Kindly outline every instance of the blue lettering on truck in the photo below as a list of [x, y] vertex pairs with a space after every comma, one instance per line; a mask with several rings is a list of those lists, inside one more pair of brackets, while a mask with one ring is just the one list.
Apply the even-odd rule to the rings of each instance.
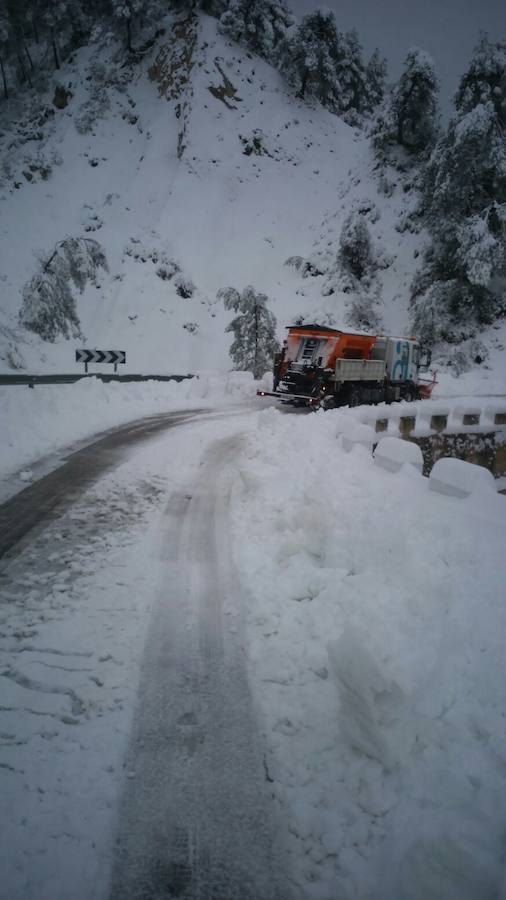
[[408, 342], [398, 341], [396, 345], [396, 351], [400, 358], [395, 363], [392, 370], [392, 381], [406, 381], [408, 376], [409, 356], [409, 346]]

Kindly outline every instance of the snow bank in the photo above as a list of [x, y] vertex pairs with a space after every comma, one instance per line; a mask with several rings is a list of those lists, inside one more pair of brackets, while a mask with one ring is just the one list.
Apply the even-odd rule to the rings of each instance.
[[357, 422], [350, 418], [343, 421], [340, 427], [342, 448], [347, 451], [351, 451], [357, 444], [364, 447], [371, 451], [378, 438], [376, 432], [371, 426]]
[[496, 486], [492, 474], [482, 467], [462, 460], [450, 458], [443, 458], [436, 461], [430, 474], [429, 485], [431, 489], [440, 493], [463, 498], [480, 491], [496, 492]]
[[421, 449], [417, 444], [394, 437], [384, 437], [379, 442], [374, 452], [374, 459], [377, 464], [392, 472], [397, 472], [405, 464], [409, 464], [413, 466], [421, 473], [423, 469], [423, 455]]
[[0, 387], [0, 420], [2, 424], [2, 445], [0, 474], [4, 476], [36, 461], [46, 455], [105, 430], [139, 418], [181, 408], [224, 405], [254, 400], [256, 386], [250, 373], [234, 372], [224, 376], [206, 372], [193, 379], [180, 382], [105, 383], [91, 378], [65, 385], [38, 385], [33, 389], [23, 386]]
[[405, 900], [493, 900], [503, 889], [502, 811], [506, 802], [504, 757], [506, 608], [504, 603], [506, 500], [483, 489], [461, 502], [433, 491], [412, 465], [402, 466], [395, 475], [377, 466], [368, 452], [345, 453], [335, 435], [347, 431], [341, 411], [295, 416], [270, 408], [260, 413], [240, 463], [233, 507], [236, 561], [248, 596], [247, 613], [251, 678], [269, 747], [266, 760], [290, 858], [293, 877], [304, 900], [401, 898]]

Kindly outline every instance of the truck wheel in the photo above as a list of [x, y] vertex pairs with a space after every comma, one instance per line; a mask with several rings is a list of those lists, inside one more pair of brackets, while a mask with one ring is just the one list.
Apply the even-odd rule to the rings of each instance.
[[361, 405], [361, 392], [359, 388], [353, 388], [350, 393], [349, 404], [350, 407], [355, 407]]
[[414, 387], [408, 387], [404, 393], [403, 399], [408, 402], [411, 402], [419, 399], [419, 395], [417, 389]]

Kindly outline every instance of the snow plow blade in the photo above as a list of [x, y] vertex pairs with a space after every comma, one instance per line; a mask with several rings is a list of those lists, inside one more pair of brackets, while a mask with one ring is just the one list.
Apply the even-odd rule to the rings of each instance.
[[318, 397], [311, 397], [305, 394], [295, 394], [282, 392], [257, 390], [257, 396], [265, 397], [266, 396], [273, 397], [284, 402], [292, 402], [301, 403], [303, 402], [309, 405], [313, 405], [319, 402], [320, 398]]

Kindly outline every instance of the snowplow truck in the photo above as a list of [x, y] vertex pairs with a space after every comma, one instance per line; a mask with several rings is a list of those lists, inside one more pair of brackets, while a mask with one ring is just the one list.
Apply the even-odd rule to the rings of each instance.
[[[328, 408], [404, 400], [413, 400], [429, 396], [435, 381], [425, 383], [419, 380], [419, 370], [422, 364], [420, 343], [412, 338], [378, 336], [346, 332], [313, 324], [287, 327], [288, 333], [281, 352], [275, 356], [273, 376], [273, 391], [258, 391], [259, 396], [274, 396], [282, 402], [300, 406], [321, 406]], [[424, 366], [431, 362], [424, 359]]]

